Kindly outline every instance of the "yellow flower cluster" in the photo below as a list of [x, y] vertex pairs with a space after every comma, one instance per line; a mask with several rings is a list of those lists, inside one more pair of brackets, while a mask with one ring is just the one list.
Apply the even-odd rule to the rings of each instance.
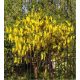
[[[66, 48], [66, 44], [69, 45], [73, 38], [72, 39], [72, 35], [74, 31], [74, 27], [72, 26], [71, 26], [70, 22], [66, 21], [65, 23], [57, 24], [56, 25], [56, 20], [53, 19], [52, 16], [44, 16], [43, 18], [42, 13], [43, 12], [32, 12], [30, 13], [24, 18], [20, 20], [17, 20], [15, 24], [13, 25], [15, 26], [7, 27], [6, 28], [6, 32], [9, 33], [8, 36], [8, 38], [10, 41], [15, 43], [15, 45], [12, 49], [12, 52], [15, 54], [17, 51], [18, 56], [23, 57], [27, 55], [27, 53], [31, 53], [32, 55], [32, 51], [37, 51], [41, 49], [42, 47], [45, 50], [49, 48], [51, 48], [54, 53], [54, 50], [56, 47], [57, 51], [61, 50], [62, 46], [63, 43], [63, 48]], [[45, 56], [44, 52], [41, 52], [41, 57], [42, 55], [41, 59], [45, 59], [43, 57], [44, 54]], [[14, 64], [15, 62], [19, 63], [20, 62], [15, 61], [16, 59], [14, 60]], [[20, 61], [20, 58], [19, 59]]]

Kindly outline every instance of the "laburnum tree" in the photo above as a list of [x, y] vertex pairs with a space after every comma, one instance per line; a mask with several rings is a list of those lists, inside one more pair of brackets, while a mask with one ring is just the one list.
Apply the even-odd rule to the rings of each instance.
[[12, 53], [14, 56], [14, 63], [17, 65], [21, 63], [25, 62], [27, 63], [25, 64], [30, 63], [33, 65], [34, 73], [34, 75], [37, 80], [38, 76], [38, 70], [39, 72], [38, 65], [39, 65], [41, 61], [45, 62], [44, 77], [45, 75], [46, 69], [46, 65], [48, 65], [49, 63], [50, 78], [53, 78], [53, 75], [54, 71], [53, 73], [52, 61], [54, 61], [56, 56], [56, 60], [58, 60], [58, 59], [66, 56], [64, 56], [65, 54], [64, 50], [68, 48], [71, 48], [71, 43], [73, 40], [75, 36], [74, 35], [74, 28], [73, 26], [69, 21], [65, 20], [65, 22], [61, 23], [58, 24], [56, 20], [55, 21], [54, 17], [45, 15], [41, 9], [37, 10], [39, 11], [34, 11], [32, 8], [32, 11], [27, 14], [26, 16], [21, 19], [16, 20], [16, 23], [14, 25], [10, 26], [6, 26], [5, 33], [6, 31], [6, 36], [5, 36], [7, 40], [8, 40], [12, 43], [14, 43], [13, 47], [12, 48]]

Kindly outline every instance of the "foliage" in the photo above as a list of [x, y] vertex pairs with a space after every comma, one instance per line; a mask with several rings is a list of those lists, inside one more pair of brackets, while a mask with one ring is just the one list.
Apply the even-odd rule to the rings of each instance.
[[13, 23], [17, 17], [20, 17], [22, 13], [21, 14], [22, 10], [21, 7], [22, 9], [22, 0], [5, 0], [4, 3], [5, 7], [4, 8], [4, 13], [5, 17], [4, 15], [5, 23], [5, 25], [11, 25], [11, 23]]

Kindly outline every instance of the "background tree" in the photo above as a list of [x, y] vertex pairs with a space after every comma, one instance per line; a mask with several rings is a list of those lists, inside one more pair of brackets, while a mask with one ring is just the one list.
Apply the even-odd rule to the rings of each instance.
[[11, 24], [12, 26], [12, 24], [16, 19], [22, 15], [22, 0], [5, 0], [4, 3], [5, 7], [4, 8], [4, 13], [5, 17], [4, 15], [5, 25]]

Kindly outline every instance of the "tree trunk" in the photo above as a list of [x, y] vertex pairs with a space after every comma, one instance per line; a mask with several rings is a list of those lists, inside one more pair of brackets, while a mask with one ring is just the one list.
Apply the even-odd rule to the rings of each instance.
[[46, 80], [47, 74], [47, 65], [44, 65], [44, 75], [43, 80]]
[[54, 77], [52, 65], [52, 62], [49, 62], [49, 67], [50, 79], [53, 80]]
[[49, 63], [49, 75], [51, 80], [53, 80], [54, 76], [52, 63], [51, 60], [51, 53], [49, 53], [49, 59], [48, 57], [49, 61], [48, 59]]
[[34, 74], [35, 80], [38, 80], [38, 68], [36, 63], [33, 64]]

